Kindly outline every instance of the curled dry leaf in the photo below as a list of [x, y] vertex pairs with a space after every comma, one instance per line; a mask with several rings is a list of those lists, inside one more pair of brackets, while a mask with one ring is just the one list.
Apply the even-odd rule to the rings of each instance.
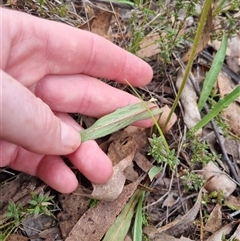
[[[197, 100], [197, 96], [195, 91], [191, 83], [190, 79], [188, 79], [182, 93], [181, 100], [184, 110], [184, 121], [187, 126], [189, 129], [196, 125], [201, 119], [201, 117], [198, 109]], [[179, 89], [181, 85], [183, 78], [183, 76], [184, 74], [182, 69], [180, 69], [177, 76], [176, 87]], [[201, 134], [202, 132], [201, 128], [196, 134]]]
[[110, 202], [118, 198], [122, 191], [126, 180], [126, 178], [124, 174], [124, 170], [131, 165], [135, 152], [125, 158], [115, 166], [113, 168], [113, 174], [112, 176], [106, 183], [102, 184], [92, 184], [93, 186], [93, 190], [92, 195], [91, 193], [92, 198], [100, 200], [108, 201]]
[[210, 180], [206, 183], [205, 188], [206, 190], [210, 192], [215, 191], [222, 191], [224, 196], [224, 197], [228, 197], [236, 188], [236, 184], [222, 171], [211, 161], [201, 170], [201, 174], [202, 174], [205, 180]]

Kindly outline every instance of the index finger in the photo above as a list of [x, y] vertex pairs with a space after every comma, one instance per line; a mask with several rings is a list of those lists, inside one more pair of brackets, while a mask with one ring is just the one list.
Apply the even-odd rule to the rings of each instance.
[[[12, 39], [17, 40], [18, 46], [18, 53], [16, 57], [21, 58], [21, 55], [28, 56], [29, 65], [28, 66], [28, 75], [30, 68], [35, 71], [38, 64], [45, 66], [45, 71], [41, 74], [71, 74], [82, 73], [93, 76], [103, 78], [113, 79], [123, 83], [127, 81], [136, 86], [146, 85], [152, 79], [152, 69], [147, 63], [130, 53], [124, 50], [107, 40], [99, 36], [86, 31], [74, 28], [67, 25], [47, 20], [41, 19], [18, 12], [14, 12], [17, 17], [17, 21], [7, 21], [11, 26], [11, 31], [14, 35]], [[26, 60], [23, 64], [19, 63], [17, 67], [12, 71], [16, 72], [23, 71], [26, 66]], [[30, 46], [22, 47], [25, 43], [29, 44], [32, 37], [32, 41]], [[32, 54], [27, 52], [32, 50]], [[18, 61], [12, 61], [15, 63]]]

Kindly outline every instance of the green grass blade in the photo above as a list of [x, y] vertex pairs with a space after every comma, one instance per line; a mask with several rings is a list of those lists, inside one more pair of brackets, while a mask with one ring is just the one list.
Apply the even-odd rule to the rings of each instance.
[[129, 229], [134, 212], [135, 207], [138, 201], [139, 192], [141, 192], [138, 189], [130, 199], [124, 208], [115, 221], [109, 229], [104, 238], [103, 241], [124, 241], [125, 238]]
[[177, 95], [175, 99], [172, 107], [163, 129], [164, 130], [169, 122], [173, 113], [174, 112], [182, 94], [183, 90], [188, 78], [189, 74], [191, 70], [192, 66], [198, 46], [199, 42], [201, 38], [202, 34], [207, 18], [209, 11], [211, 7], [211, 0], [206, 0], [203, 7], [201, 16], [196, 33], [194, 41], [190, 55], [189, 59], [182, 82]]
[[217, 79], [220, 72], [225, 58], [227, 46], [227, 40], [226, 36], [223, 36], [223, 38], [220, 49], [218, 51], [214, 59], [211, 67], [209, 72], [207, 73], [203, 86], [201, 94], [199, 99], [198, 108], [200, 112], [204, 106]]
[[134, 104], [118, 109], [114, 112], [105, 116], [104, 116], [95, 122], [92, 126], [85, 130], [80, 131], [81, 141], [83, 142], [88, 140], [92, 140], [103, 137], [110, 134], [115, 132], [137, 121], [143, 120], [144, 119], [151, 118], [151, 115], [150, 115], [146, 106], [150, 109], [153, 116], [161, 113], [161, 108], [160, 110], [157, 106], [153, 106], [150, 102], [144, 103], [146, 102], [139, 102], [141, 103]]
[[139, 198], [136, 213], [134, 225], [133, 230], [133, 241], [142, 241], [142, 233], [143, 217], [142, 209], [143, 201], [145, 193], [146, 192], [142, 191], [139, 196]]
[[229, 106], [234, 100], [240, 96], [240, 86], [238, 86], [229, 94], [223, 98], [219, 100], [217, 104], [210, 110], [208, 114], [201, 119], [190, 131], [190, 133], [194, 133], [204, 126], [211, 120], [216, 116], [225, 108]]

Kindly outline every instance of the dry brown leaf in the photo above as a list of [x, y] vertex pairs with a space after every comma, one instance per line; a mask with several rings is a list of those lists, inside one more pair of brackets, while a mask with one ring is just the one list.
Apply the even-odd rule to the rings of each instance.
[[100, 11], [99, 13], [93, 21], [91, 25], [91, 32], [92, 32], [101, 36], [109, 39], [110, 41], [110, 34], [109, 36], [110, 27], [111, 23], [112, 13], [105, 11]]
[[[223, 110], [221, 114], [226, 121], [230, 127], [232, 132], [236, 134], [236, 135], [240, 137], [240, 106], [236, 102], [232, 102], [228, 107]], [[230, 77], [225, 74], [221, 72], [219, 73], [217, 84], [218, 82], [218, 87], [220, 95], [222, 98], [226, 96], [227, 94], [231, 93], [234, 88], [235, 88], [235, 84], [231, 81]], [[239, 96], [236, 100], [236, 101], [240, 103], [240, 98]]]
[[[221, 98], [225, 97], [227, 95], [233, 91], [233, 90], [236, 86], [228, 75], [221, 71], [218, 76], [217, 83], [218, 88], [220, 95]], [[239, 96], [236, 100], [239, 102], [240, 102], [240, 98]]]
[[122, 191], [126, 180], [126, 176], [124, 174], [124, 170], [131, 165], [135, 152], [133, 152], [133, 153], [122, 160], [116, 165], [113, 168], [113, 173], [111, 177], [106, 183], [102, 184], [92, 184], [93, 186], [93, 191], [91, 195], [92, 198], [95, 199], [102, 200], [110, 202], [118, 198]]
[[225, 203], [228, 207], [233, 208], [235, 208], [240, 209], [240, 196], [234, 197], [236, 196], [231, 195], [225, 199]]
[[144, 38], [139, 45], [140, 50], [137, 51], [136, 55], [141, 58], [148, 58], [153, 56], [161, 52], [159, 44], [157, 41], [161, 38], [160, 37], [158, 33], [150, 33], [150, 34], [144, 37]]
[[176, 238], [173, 236], [166, 234], [162, 233], [164, 234], [160, 234], [153, 238], [154, 239], [150, 238], [151, 241], [192, 241], [191, 239], [184, 237], [183, 236], [179, 238]]
[[[211, 161], [201, 170], [201, 173], [203, 176], [205, 180], [210, 180], [206, 183], [205, 188], [206, 190], [210, 192], [215, 191], [222, 191], [224, 196], [224, 197], [228, 197], [236, 188], [236, 184], [223, 172]], [[208, 179], [212, 178], [211, 179], [211, 180]]]
[[227, 123], [230, 127], [232, 132], [239, 137], [240, 137], [240, 105], [235, 102], [233, 102], [225, 109], [221, 112], [221, 114], [226, 121]]
[[235, 221], [237, 222], [233, 222], [226, 225], [213, 234], [212, 236], [207, 239], [207, 241], [218, 241], [222, 240], [222, 236], [224, 235], [225, 236], [229, 234], [234, 228], [234, 226], [235, 228], [237, 224], [238, 225], [240, 221]]
[[138, 166], [139, 167], [146, 173], [151, 169], [153, 165], [152, 165], [146, 157], [139, 152], [138, 151], [135, 155], [134, 160]]
[[134, 152], [136, 153], [139, 150], [146, 148], [148, 145], [148, 131], [145, 129], [137, 128], [136, 132], [132, 134], [128, 135], [127, 131], [123, 131], [123, 136], [119, 135], [122, 133], [119, 133], [118, 138], [113, 141], [109, 146], [108, 151], [108, 156], [112, 161], [113, 165], [115, 165], [124, 158]]
[[65, 241], [85, 241], [89, 240], [94, 241], [100, 241], [103, 236], [115, 220], [117, 216], [122, 210], [131, 196], [132, 196], [135, 191], [140, 183], [142, 179], [138, 179], [137, 181], [130, 184], [124, 187], [122, 192], [118, 198], [112, 202], [106, 202], [102, 201], [94, 208], [89, 209], [79, 220], [71, 231], [69, 235]]
[[225, 147], [227, 153], [233, 157], [233, 159], [235, 159], [240, 160], [240, 141], [236, 139], [229, 138], [225, 138], [221, 141], [224, 143], [224, 147]]
[[170, 223], [166, 225], [155, 230], [151, 230], [151, 232], [150, 232], [146, 229], [144, 229], [144, 232], [148, 235], [151, 240], [154, 240], [155, 237], [162, 233], [171, 235], [175, 236], [176, 235], [180, 235], [184, 233], [192, 224], [196, 217], [199, 211], [201, 203], [202, 193], [202, 188], [199, 193], [195, 204], [194, 205], [185, 215], [178, 219], [177, 219]]
[[209, 232], [214, 232], [218, 230], [222, 225], [222, 218], [221, 205], [217, 204], [216, 205], [211, 213], [205, 226], [205, 230]]
[[7, 241], [28, 241], [28, 238], [19, 234], [12, 234], [8, 237]]
[[79, 218], [88, 210], [89, 204], [89, 198], [85, 197], [81, 195], [76, 195], [79, 193], [83, 193], [82, 187], [78, 185], [78, 187], [73, 194], [60, 194], [58, 195], [58, 199], [61, 205], [62, 209], [62, 210], [57, 216], [62, 235], [63, 239], [67, 237], [71, 230], [74, 226]]
[[[212, 19], [212, 12], [211, 8], [210, 8], [206, 22], [202, 33], [200, 41], [198, 45], [197, 52], [196, 50], [196, 55], [202, 51], [207, 46], [210, 39], [210, 33], [211, 33], [213, 28]], [[182, 61], [185, 62], [187, 62], [189, 59], [192, 49], [193, 48], [189, 49], [187, 53], [182, 57]]]
[[[184, 121], [187, 127], [190, 128], [191, 128], [197, 124], [201, 119], [201, 117], [198, 109], [197, 100], [197, 96], [195, 91], [191, 83], [190, 79], [188, 79], [182, 93], [181, 98], [181, 102], [183, 106], [184, 110]], [[183, 78], [183, 76], [184, 74], [182, 69], [180, 69], [178, 73], [176, 84], [176, 87], [179, 89], [181, 85]], [[201, 129], [195, 134], [200, 134], [202, 133], [202, 129]]]
[[102, 9], [98, 10], [100, 9], [95, 10], [88, 6], [88, 8], [86, 11], [88, 14], [89, 21], [80, 26], [80, 29], [87, 30], [106, 38], [111, 41], [113, 40], [111, 30], [111, 21], [113, 14], [110, 12], [106, 10]]

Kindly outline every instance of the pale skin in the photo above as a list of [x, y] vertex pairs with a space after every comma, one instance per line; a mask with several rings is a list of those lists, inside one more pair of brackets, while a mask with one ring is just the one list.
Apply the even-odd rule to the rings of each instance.
[[[66, 155], [74, 166], [91, 181], [97, 183], [104, 183], [109, 179], [112, 173], [112, 162], [93, 140], [81, 143], [79, 132], [82, 128], [67, 113], [81, 113], [89, 116], [100, 117], [122, 107], [139, 101], [136, 97], [106, 84], [96, 78], [108, 78], [124, 84], [126, 79], [134, 86], [143, 86], [150, 82], [152, 75], [152, 68], [143, 61], [106, 40], [96, 35], [63, 24], [41, 19], [22, 13], [0, 8], [0, 47], [1, 55], [0, 64], [1, 82], [0, 157], [0, 167], [8, 166], [13, 169], [37, 176], [50, 186], [62, 193], [69, 193], [75, 190], [78, 184], [77, 179], [69, 167], [65, 164], [60, 155]], [[137, 123], [141, 126], [146, 127], [152, 125], [151, 120]]]

